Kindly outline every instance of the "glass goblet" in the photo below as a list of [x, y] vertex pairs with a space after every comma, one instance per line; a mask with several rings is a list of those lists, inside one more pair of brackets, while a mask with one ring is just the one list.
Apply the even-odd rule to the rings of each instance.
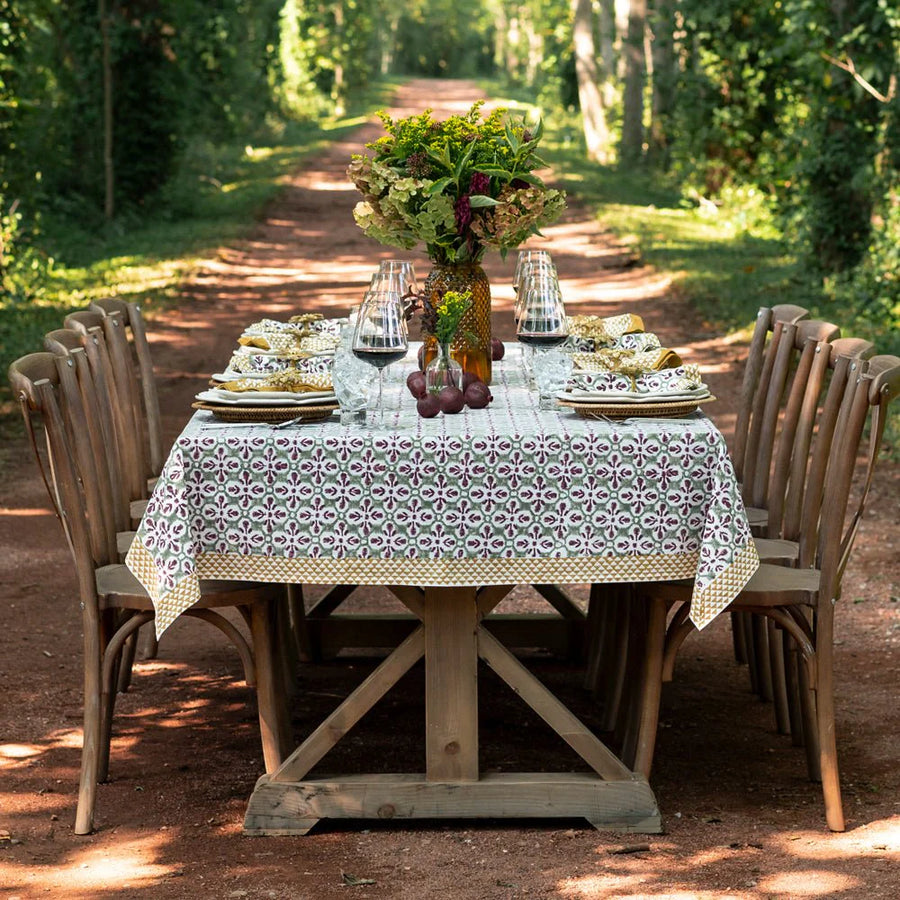
[[351, 346], [354, 356], [377, 369], [378, 373], [377, 418], [378, 424], [384, 425], [383, 392], [383, 372], [385, 367], [403, 358], [408, 350], [408, 333], [399, 292], [395, 290], [371, 290], [366, 293], [358, 315]]

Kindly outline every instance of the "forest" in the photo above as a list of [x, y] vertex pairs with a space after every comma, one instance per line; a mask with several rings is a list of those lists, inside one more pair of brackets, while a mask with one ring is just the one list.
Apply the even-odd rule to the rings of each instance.
[[[117, 240], [149, 223], [189, 223], [208, 190], [222, 187], [221, 165], [274, 149], [376, 102], [378, 85], [410, 76], [471, 77], [536, 107], [567, 153], [549, 159], [561, 176], [574, 164], [582, 177], [634, 185], [636, 205], [651, 187], [663, 189], [673, 206], [705, 213], [773, 241], [793, 263], [771, 302], [800, 302], [862, 332], [890, 334], [896, 352], [900, 309], [900, 100], [896, 86], [900, 52], [900, 8], [895, 0], [475, 0], [410, 0], [402, 5], [379, 0], [219, 0], [0, 0], [0, 317], [4, 342], [16, 343], [22, 321], [36, 305], [60, 303], [52, 288], [54, 272], [112, 252]], [[591, 197], [603, 217], [603, 191]]]

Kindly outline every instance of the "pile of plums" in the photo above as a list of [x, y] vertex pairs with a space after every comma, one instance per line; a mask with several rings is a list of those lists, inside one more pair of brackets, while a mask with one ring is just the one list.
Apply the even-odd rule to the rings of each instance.
[[407, 385], [411, 393], [417, 400], [417, 411], [423, 418], [432, 418], [440, 412], [447, 414], [458, 414], [466, 406], [472, 409], [480, 409], [486, 407], [493, 398], [489, 388], [484, 382], [469, 373], [464, 373], [462, 390], [454, 386], [445, 386], [436, 394], [427, 391], [425, 374], [419, 370], [408, 375]]
[[[481, 409], [486, 407], [493, 399], [490, 389], [485, 383], [470, 373], [464, 373], [462, 389], [452, 386], [443, 387], [437, 394], [427, 392], [425, 373], [421, 370], [424, 360], [424, 347], [419, 354], [420, 370], [410, 374], [407, 379], [407, 385], [411, 393], [417, 400], [417, 410], [420, 416], [427, 418], [435, 417], [440, 411], [446, 414], [457, 414], [467, 406], [471, 409]], [[492, 360], [496, 361], [502, 359], [504, 352], [503, 342], [492, 338]]]

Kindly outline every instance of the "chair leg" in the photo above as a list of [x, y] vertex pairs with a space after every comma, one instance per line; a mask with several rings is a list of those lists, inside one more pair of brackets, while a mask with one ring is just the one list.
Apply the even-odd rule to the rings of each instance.
[[631, 609], [630, 597], [622, 595], [618, 589], [615, 597], [611, 598], [612, 606], [612, 621], [608, 631], [608, 639], [604, 644], [599, 681], [603, 703], [602, 714], [599, 727], [601, 731], [614, 731], [617, 722], [625, 688]]
[[97, 776], [98, 782], [105, 783], [108, 777], [112, 724], [117, 694], [117, 683], [121, 676], [123, 665], [124, 650], [130, 645], [134, 646], [134, 641], [142, 625], [154, 618], [151, 611], [142, 611], [130, 614], [107, 642], [103, 656], [101, 672], [101, 736]]
[[820, 770], [827, 823], [830, 830], [840, 832], [845, 831], [845, 821], [843, 813], [836, 743], [832, 656], [833, 652], [832, 615], [830, 609], [823, 614], [820, 610], [816, 617], [816, 707], [820, 761]]
[[798, 675], [798, 653], [796, 644], [786, 630], [782, 632], [782, 653], [790, 728], [792, 746], [799, 747], [804, 745], [803, 722]]
[[286, 585], [290, 622], [293, 633], [298, 661], [303, 662], [311, 662], [313, 657], [312, 648], [312, 640], [309, 632], [302, 585], [295, 584]]
[[256, 666], [258, 711], [265, 768], [267, 773], [272, 773], [279, 767], [289, 751], [288, 715], [282, 688], [283, 680], [280, 665], [277, 660], [278, 644], [275, 633], [275, 617], [272, 601], [263, 601], [252, 604], [250, 611], [251, 628]]
[[117, 693], [126, 693], [130, 685], [133, 672], [133, 665], [136, 653], [137, 644], [140, 631], [129, 636], [123, 647], [118, 673], [117, 688]]
[[790, 718], [788, 704], [784, 658], [779, 630], [774, 621], [769, 620], [767, 624], [768, 636], [769, 668], [771, 676], [776, 726], [778, 733], [785, 735], [790, 734]]
[[751, 693], [759, 695], [760, 691], [759, 684], [758, 661], [758, 655], [756, 651], [755, 638], [756, 634], [753, 625], [754, 616], [752, 613], [744, 612], [744, 637], [749, 680]]
[[84, 639], [84, 687], [83, 740], [80, 779], [74, 832], [81, 835], [92, 833], [94, 826], [94, 813], [96, 801], [98, 764], [101, 738], [101, 667], [102, 641], [98, 620], [86, 613], [83, 617]]
[[773, 698], [772, 674], [769, 661], [768, 638], [768, 622], [764, 616], [757, 614], [752, 616], [753, 648], [756, 662], [757, 686], [757, 693], [763, 701], [770, 702]]
[[633, 768], [637, 750], [641, 713], [641, 699], [643, 670], [648, 638], [649, 600], [644, 597], [637, 597], [629, 605], [630, 612], [627, 647], [623, 664], [625, 676], [614, 735], [621, 748], [620, 758], [629, 768]]
[[738, 664], [747, 664], [747, 654], [745, 629], [746, 627], [746, 615], [739, 611], [732, 611], [730, 615], [733, 649], [735, 660]]
[[583, 684], [585, 689], [593, 691], [599, 670], [600, 648], [602, 644], [605, 619], [602, 596], [599, 592], [600, 585], [592, 584], [590, 590], [585, 628], [584, 647], [584, 653], [586, 661]]
[[587, 662], [584, 680], [584, 687], [591, 692], [595, 699], [602, 700], [600, 682], [610, 629], [614, 627], [615, 617], [615, 606], [610, 595], [610, 586], [606, 584], [592, 584], [589, 597], [587, 627], [587, 643], [586, 650]]
[[283, 689], [288, 697], [292, 696], [297, 692], [296, 675], [298, 660], [297, 646], [292, 623], [289, 601], [289, 595], [286, 591], [285, 599], [275, 605], [275, 633], [278, 644], [278, 659]]
[[152, 660], [157, 658], [158, 652], [158, 643], [154, 629], [150, 628], [144, 632], [145, 636], [143, 640], [143, 648], [141, 652], [142, 659], [147, 660]]
[[666, 636], [667, 605], [663, 599], [651, 598], [649, 607], [639, 703], [640, 714], [634, 758], [632, 768], [638, 773], [649, 779], [652, 766], [658, 727], [662, 687], [663, 658]]
[[801, 713], [803, 721], [803, 740], [807, 763], [808, 775], [811, 781], [818, 782], [822, 781], [818, 725], [817, 702], [816, 694], [811, 688], [806, 664], [798, 653], [798, 679]]

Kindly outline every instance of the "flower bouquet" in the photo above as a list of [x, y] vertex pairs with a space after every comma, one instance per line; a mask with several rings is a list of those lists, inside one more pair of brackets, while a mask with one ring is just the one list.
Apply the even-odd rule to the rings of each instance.
[[[479, 263], [488, 247], [498, 249], [503, 256], [557, 217], [565, 207], [565, 193], [547, 187], [533, 171], [545, 165], [536, 152], [543, 128], [540, 123], [530, 132], [523, 122], [513, 122], [502, 108], [482, 117], [480, 100], [467, 113], [436, 122], [429, 111], [394, 121], [387, 114], [380, 114], [387, 134], [367, 146], [373, 155], [354, 155], [348, 170], [349, 177], [364, 197], [354, 208], [354, 218], [365, 233], [384, 244], [411, 249], [422, 243], [435, 265], [424, 286], [436, 307], [446, 291], [471, 292], [472, 303], [461, 325], [473, 338], [467, 343], [457, 339], [451, 349], [465, 370], [490, 384], [491, 367], [490, 286]], [[426, 363], [437, 354], [436, 339], [426, 338]]]
[[444, 121], [433, 120], [430, 111], [394, 121], [385, 113], [379, 114], [388, 134], [366, 146], [374, 155], [354, 155], [348, 170], [349, 177], [365, 198], [354, 208], [354, 219], [367, 235], [385, 244], [410, 249], [424, 242], [429, 257], [437, 263], [479, 262], [488, 247], [498, 248], [503, 256], [557, 217], [565, 207], [565, 193], [546, 187], [533, 171], [545, 165], [535, 152], [543, 130], [540, 122], [531, 133], [524, 124], [508, 121], [505, 109], [497, 109], [482, 119], [479, 112], [484, 101], [477, 101], [466, 115], [452, 116]]

